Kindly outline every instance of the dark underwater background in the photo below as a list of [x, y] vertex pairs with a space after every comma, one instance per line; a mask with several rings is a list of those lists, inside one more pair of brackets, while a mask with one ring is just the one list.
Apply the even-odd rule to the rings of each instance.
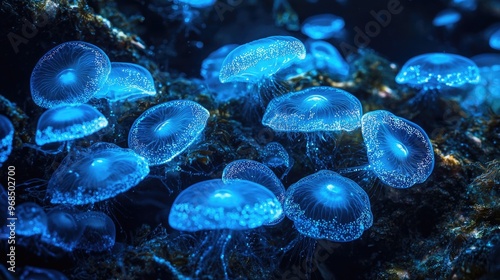
[[[37, 239], [18, 237], [16, 247], [16, 273], [7, 271], [8, 263], [2, 261], [0, 279], [50, 279], [22, 276], [25, 266], [61, 272], [67, 279], [190, 279], [196, 268], [202, 266], [201, 279], [220, 279], [224, 277], [216, 250], [199, 263], [197, 259], [206, 248], [200, 240], [218, 244], [209, 233], [185, 233], [174, 230], [168, 224], [169, 208], [180, 191], [197, 182], [220, 177], [224, 166], [236, 159], [259, 159], [265, 144], [274, 141], [281, 142], [296, 163], [282, 181], [285, 188], [318, 170], [316, 162], [324, 163], [323, 168], [332, 169], [359, 165], [367, 161], [361, 138], [358, 134], [339, 137], [335, 143], [325, 142], [313, 159], [306, 149], [306, 140], [275, 133], [261, 124], [258, 117], [249, 120], [242, 109], [247, 101], [242, 98], [220, 103], [204, 85], [200, 73], [201, 62], [212, 52], [225, 44], [242, 44], [267, 36], [286, 35], [306, 40], [297, 25], [315, 14], [330, 13], [343, 17], [345, 34], [341, 37], [326, 40], [339, 49], [351, 67], [348, 76], [344, 82], [316, 70], [286, 82], [294, 89], [320, 85], [337, 85], [359, 98], [365, 112], [380, 109], [388, 110], [421, 126], [431, 139], [435, 155], [434, 171], [427, 181], [408, 189], [391, 189], [363, 172], [349, 175], [351, 179], [359, 182], [369, 195], [374, 219], [373, 225], [357, 241], [338, 243], [325, 240], [315, 241], [299, 235], [289, 219], [276, 226], [242, 234], [226, 247], [230, 279], [500, 279], [500, 115], [489, 107], [471, 113], [460, 106], [460, 100], [436, 98], [429, 106], [411, 107], [408, 101], [416, 94], [414, 89], [396, 84], [394, 79], [400, 68], [410, 57], [429, 52], [453, 53], [468, 57], [486, 53], [500, 53], [488, 45], [493, 25], [500, 22], [500, 0], [463, 1], [477, 4], [472, 10], [447, 0], [435, 1], [400, 0], [401, 12], [392, 15], [388, 24], [362, 45], [356, 39], [355, 27], [363, 29], [374, 19], [370, 12], [386, 10], [392, 0], [372, 1], [350, 0], [288, 1], [290, 8], [273, 9], [274, 1], [245, 0], [219, 1], [215, 6], [202, 9], [192, 21], [186, 24], [181, 16], [172, 16], [172, 1], [160, 0], [100, 1], [96, 0], [41, 0], [25, 1], [3, 0], [0, 4], [0, 114], [10, 118], [15, 128], [13, 151], [0, 170], [0, 183], [6, 187], [7, 166], [16, 166], [16, 203], [35, 202], [48, 211], [54, 207], [45, 196], [46, 184], [68, 152], [51, 154], [25, 146], [34, 142], [37, 119], [45, 111], [32, 101], [30, 91], [30, 74], [40, 57], [55, 46], [68, 41], [84, 41], [98, 46], [114, 61], [137, 63], [149, 70], [154, 77], [157, 94], [154, 98], [121, 103], [117, 125], [73, 144], [84, 148], [101, 141], [127, 147], [128, 130], [136, 118], [149, 107], [171, 100], [184, 99], [196, 101], [210, 111], [211, 117], [200, 141], [185, 151], [164, 169], [158, 168], [136, 187], [111, 199], [88, 206], [77, 206], [79, 211], [101, 211], [111, 217], [116, 227], [116, 242], [113, 248], [100, 252], [73, 251], [69, 252], [48, 248]], [[463, 16], [453, 28], [434, 27], [432, 21], [437, 13], [452, 6]], [[105, 112], [112, 110], [105, 101], [97, 100], [91, 104]], [[2, 239], [0, 249], [3, 261], [10, 247]], [[380, 94], [391, 89], [396, 99]], [[13, 34], [20, 36], [25, 40], [12, 42]], [[251, 252], [241, 249], [250, 244]], [[342, 52], [341, 45], [350, 47]]]

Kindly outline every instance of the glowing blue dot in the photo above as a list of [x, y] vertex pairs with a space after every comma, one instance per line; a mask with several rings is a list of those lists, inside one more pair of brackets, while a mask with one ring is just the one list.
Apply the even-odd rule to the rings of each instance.
[[82, 249], [88, 252], [95, 252], [104, 251], [114, 246], [116, 235], [116, 228], [114, 223], [109, 216], [100, 212], [90, 211], [88, 212], [80, 213], [76, 215], [76, 220], [83, 228], [83, 232], [81, 237], [76, 246], [77, 249]]
[[313, 58], [316, 69], [326, 71], [332, 74], [338, 74], [342, 76], [346, 76], [349, 72], [349, 66], [345, 60], [342, 57], [339, 52], [334, 46], [327, 42], [318, 40], [311, 40], [306, 42], [306, 47]]
[[219, 179], [214, 179], [195, 184], [182, 191], [173, 203], [169, 216], [169, 225], [177, 230], [186, 231], [213, 230], [220, 229], [242, 230], [255, 228], [272, 222], [282, 215], [283, 210], [281, 204], [273, 193], [265, 187], [253, 182], [242, 180], [232, 180], [226, 183]]
[[332, 171], [324, 170], [308, 176], [298, 181], [287, 189], [284, 210], [287, 217], [294, 221], [295, 226], [300, 233], [315, 239], [327, 239], [336, 242], [348, 242], [360, 238], [363, 232], [372, 226], [373, 219], [368, 196], [364, 190], [355, 182]]
[[39, 118], [37, 128], [35, 141], [39, 146], [44, 145], [49, 143], [67, 141], [82, 138], [92, 134], [100, 130], [108, 125], [108, 122], [104, 115], [91, 106], [84, 104], [79, 105], [69, 105], [52, 108], [44, 112]]
[[14, 137], [14, 128], [10, 120], [6, 117], [2, 115], [0, 115], [0, 166], [6, 161], [10, 154], [12, 150], [13, 141]]
[[480, 81], [479, 69], [471, 60], [462, 56], [453, 54], [437, 53], [429, 53], [414, 57], [405, 63], [396, 77], [396, 82], [400, 84], [407, 84], [411, 86], [423, 86], [429, 88], [436, 88], [440, 86], [459, 87], [468, 84], [476, 84]]
[[345, 24], [344, 19], [338, 16], [331, 14], [320, 14], [308, 18], [303, 22], [301, 30], [303, 34], [313, 39], [328, 39], [333, 37], [343, 29]]
[[186, 149], [198, 139], [204, 129], [209, 116], [209, 112], [196, 102], [185, 100], [175, 100], [158, 105], [148, 109], [140, 116], [136, 119], [129, 132], [128, 143], [129, 147], [137, 153], [145, 158], [151, 166], [164, 164], [171, 160]]
[[431, 175], [434, 165], [434, 154], [431, 142], [423, 129], [417, 125], [405, 119], [398, 117], [387, 111], [380, 110], [370, 112], [363, 115], [362, 122], [362, 133], [364, 141], [366, 145], [370, 169], [374, 171], [377, 176], [381, 181], [390, 186], [396, 188], [409, 188], [415, 184], [424, 182]]
[[76, 210], [63, 207], [59, 207], [52, 210], [47, 213], [47, 227], [41, 239], [44, 243], [60, 248], [66, 251], [72, 251], [78, 243], [83, 232], [83, 228], [76, 219], [77, 212]]
[[16, 207], [16, 216], [17, 220], [16, 227], [16, 233], [20, 235], [26, 236], [39, 235], [44, 233], [47, 227], [47, 216], [45, 212], [42, 207], [35, 203], [31, 202], [23, 203]]
[[61, 44], [52, 49], [43, 56], [38, 62], [32, 72], [30, 84], [33, 101], [39, 106], [46, 108], [50, 108], [60, 105], [71, 105], [85, 103], [92, 98], [99, 89], [104, 85], [111, 70], [111, 64], [106, 54], [99, 48], [89, 43], [78, 41], [74, 41]]
[[351, 131], [361, 126], [361, 122], [362, 108], [359, 100], [349, 93], [343, 90], [330, 87], [314, 87], [300, 91], [291, 93], [275, 98], [269, 103], [262, 120], [262, 124], [271, 128], [276, 131], [291, 132], [337, 131], [343, 130]]
[[[263, 164], [252, 160], [237, 160], [228, 164], [224, 169], [222, 175], [222, 179], [225, 184], [233, 180], [247, 180], [262, 185], [271, 191], [277, 198], [280, 203], [283, 204], [285, 196], [285, 189], [283, 185], [273, 172], [273, 171]], [[278, 224], [284, 217], [284, 213], [280, 216], [278, 216], [276, 220], [269, 223], [270, 224]]]
[[444, 26], [451, 26], [458, 22], [461, 18], [461, 14], [457, 11], [453, 9], [446, 9], [441, 11], [437, 14], [433, 20], [433, 25], [437, 27]]
[[111, 71], [106, 82], [99, 92], [97, 92], [94, 98], [105, 98], [113, 102], [126, 100], [130, 101], [149, 96], [154, 96], [156, 92], [154, 80], [150, 72], [145, 68], [137, 64], [131, 63], [111, 62]]
[[280, 70], [285, 68], [296, 62], [305, 58], [306, 54], [305, 47], [301, 41], [293, 37], [287, 36], [273, 36], [261, 39], [247, 43], [236, 48], [227, 55], [222, 65], [219, 78], [222, 83], [235, 82], [245, 82], [256, 83], [265, 78], [273, 75]]
[[177, 0], [178, 2], [183, 3], [195, 8], [204, 8], [213, 6], [215, 4], [216, 0]]
[[33, 267], [31, 266], [25, 266], [21, 275], [19, 279], [22, 280], [66, 280], [68, 279], [65, 275], [58, 271], [50, 269]]
[[498, 50], [500, 50], [500, 28], [499, 28], [494, 32], [492, 33], [489, 39], [489, 44], [491, 48]]
[[113, 144], [100, 142], [93, 145], [83, 152], [76, 151], [69, 154], [54, 173], [49, 181], [47, 191], [52, 203], [64, 203], [74, 205], [80, 205], [98, 202], [114, 197], [119, 194], [126, 191], [135, 186], [147, 176], [149, 172], [149, 168], [146, 160], [129, 149], [121, 148]]

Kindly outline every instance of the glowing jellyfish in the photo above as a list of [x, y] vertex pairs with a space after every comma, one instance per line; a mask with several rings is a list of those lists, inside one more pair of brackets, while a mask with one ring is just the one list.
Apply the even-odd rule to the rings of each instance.
[[78, 41], [72, 41], [58, 45], [45, 54], [38, 62], [32, 72], [30, 83], [33, 101], [39, 106], [46, 108], [50, 108], [60, 105], [71, 105], [85, 103], [93, 97], [100, 88], [104, 85], [111, 70], [111, 65], [108, 57], [101, 49], [89, 43]]
[[491, 110], [496, 114], [500, 114], [500, 54], [481, 54], [471, 58], [478, 66], [480, 71], [481, 79], [480, 83], [472, 90], [468, 92], [464, 99], [460, 103], [463, 108], [470, 113], [475, 114], [482, 114]]
[[314, 87], [300, 91], [291, 93], [275, 98], [269, 103], [262, 120], [262, 124], [271, 128], [275, 131], [286, 132], [305, 132], [328, 131], [351, 131], [359, 127], [361, 123], [362, 108], [359, 100], [349, 93], [343, 90], [330, 87]]
[[204, 8], [213, 6], [215, 4], [216, 0], [176, 0], [180, 3], [182, 3], [190, 6], [196, 8]]
[[489, 45], [492, 49], [499, 50], [500, 50], [500, 28], [496, 28], [498, 29], [492, 33], [489, 39]]
[[287, 189], [284, 210], [287, 217], [294, 221], [295, 226], [300, 233], [309, 237], [316, 239], [327, 239], [336, 242], [348, 242], [360, 238], [364, 231], [371, 227], [373, 222], [373, 216], [370, 207], [370, 202], [367, 194], [360, 186], [353, 181], [338, 174], [332, 171], [322, 170], [298, 181]]
[[461, 18], [461, 14], [457, 11], [453, 9], [446, 9], [441, 11], [437, 14], [433, 20], [433, 25], [437, 27], [445, 26], [446, 27], [451, 27], [458, 22]]
[[76, 220], [83, 228], [82, 235], [76, 246], [77, 249], [81, 249], [90, 252], [98, 252], [107, 250], [114, 246], [115, 243], [116, 231], [115, 225], [109, 216], [101, 212], [90, 211], [77, 214], [76, 216]]
[[[276, 197], [281, 204], [283, 204], [285, 196], [285, 189], [283, 185], [273, 172], [273, 171], [263, 164], [252, 160], [237, 160], [228, 164], [224, 169], [222, 175], [222, 179], [225, 184], [234, 180], [247, 180], [262, 185], [271, 191]], [[277, 217], [277, 219], [267, 224], [269, 225], [273, 225], [281, 222], [284, 217], [284, 212], [282, 215]]]
[[67, 280], [68, 278], [62, 273], [56, 270], [43, 268], [39, 268], [30, 266], [25, 266], [22, 271], [23, 271], [19, 279], [22, 280]]
[[132, 101], [141, 98], [155, 95], [156, 91], [153, 77], [147, 69], [137, 64], [132, 63], [112, 62], [111, 65], [111, 71], [106, 82], [100, 90], [93, 98], [106, 98], [112, 102], [123, 101], [127, 100]]
[[394, 188], [409, 188], [416, 184], [426, 181], [432, 172], [434, 165], [434, 154], [431, 142], [423, 129], [416, 124], [402, 118], [398, 117], [387, 111], [381, 110], [369, 112], [362, 116], [362, 134], [367, 150], [369, 164], [367, 168], [373, 171], [382, 182]]
[[79, 105], [68, 105], [56, 107], [46, 111], [39, 117], [37, 128], [35, 141], [40, 146], [50, 143], [67, 141], [82, 138], [92, 134], [100, 130], [108, 125], [108, 122], [104, 115], [91, 106], [84, 104]]
[[137, 153], [146, 158], [150, 166], [165, 164], [181, 153], [198, 139], [205, 127], [209, 116], [209, 112], [196, 102], [185, 100], [175, 100], [158, 105], [148, 109], [140, 116], [136, 120], [129, 131], [128, 142], [129, 147]]
[[96, 143], [83, 152], [76, 151], [68, 154], [59, 167], [54, 173], [49, 181], [47, 189], [48, 196], [51, 198], [51, 203], [63, 203], [73, 205], [80, 205], [98, 202], [114, 197], [119, 194], [124, 192], [135, 186], [145, 178], [149, 172], [149, 167], [145, 159], [134, 152], [130, 149], [125, 149], [109, 143]]
[[62, 207], [57, 207], [47, 213], [47, 227], [41, 239], [45, 243], [64, 250], [67, 251], [73, 251], [77, 245], [83, 233], [83, 227], [76, 219], [78, 211], [70, 208]]
[[325, 71], [331, 74], [336, 74], [342, 76], [346, 76], [349, 72], [349, 66], [345, 60], [342, 57], [339, 52], [334, 46], [327, 42], [319, 40], [310, 40], [306, 42], [306, 47], [308, 51], [308, 56], [309, 54], [312, 56], [314, 63], [316, 69]]
[[287, 36], [272, 36], [253, 41], [240, 46], [231, 51], [224, 60], [220, 71], [219, 78], [222, 83], [235, 82], [243, 82], [256, 83], [265, 78], [270, 77], [280, 70], [285, 68], [297, 61], [304, 59], [306, 55], [305, 47], [301, 41], [293, 37]]
[[343, 29], [345, 24], [344, 19], [338, 16], [331, 14], [320, 14], [308, 18], [303, 22], [301, 30], [303, 34], [313, 39], [328, 39], [334, 37], [340, 33]]
[[16, 207], [16, 214], [17, 220], [16, 229], [16, 233], [20, 235], [25, 236], [39, 235], [44, 233], [47, 227], [47, 216], [45, 212], [42, 207], [35, 203], [31, 202], [23, 203]]
[[2, 115], [0, 115], [0, 166], [6, 161], [12, 150], [13, 141], [14, 137], [14, 128], [10, 120], [6, 117]]
[[272, 169], [276, 174], [282, 178], [287, 175], [290, 170], [293, 166], [294, 160], [280, 143], [276, 142], [269, 142], [264, 148], [262, 152], [261, 159], [262, 157], [262, 163]]

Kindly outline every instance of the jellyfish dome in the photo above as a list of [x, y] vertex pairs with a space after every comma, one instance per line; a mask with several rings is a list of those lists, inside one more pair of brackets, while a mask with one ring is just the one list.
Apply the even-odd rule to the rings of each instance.
[[44, 233], [47, 227], [47, 216], [45, 212], [42, 207], [35, 203], [31, 202], [23, 203], [16, 207], [17, 224], [16, 225], [16, 233], [20, 235], [26, 236], [39, 235]]
[[104, 128], [109, 124], [105, 116], [93, 107], [85, 104], [80, 105], [65, 105], [49, 109], [42, 114], [38, 121], [35, 141], [40, 146], [50, 143], [67, 141], [82, 138], [92, 134]]
[[301, 32], [305, 35], [313, 39], [328, 39], [334, 37], [344, 28], [345, 23], [344, 19], [338, 16], [331, 14], [321, 14], [319, 15], [311, 16], [304, 21], [302, 25]]
[[479, 70], [476, 64], [469, 59], [459, 55], [442, 53], [428, 53], [422, 55], [416, 56], [405, 63], [396, 77], [396, 82], [400, 84], [407, 84], [411, 86], [429, 88], [438, 88], [442, 86], [453, 87], [459, 87], [468, 84], [477, 84], [480, 80]]
[[95, 94], [94, 98], [105, 98], [113, 102], [129, 100], [130, 101], [149, 96], [154, 96], [156, 92], [154, 80], [150, 72], [145, 68], [137, 64], [132, 63], [112, 62], [111, 65], [111, 71], [106, 82], [100, 90]]
[[216, 2], [216, 0], [176, 0], [179, 2], [185, 4], [194, 8], [204, 8], [213, 6]]
[[256, 228], [274, 221], [282, 214], [283, 210], [281, 204], [273, 193], [265, 187], [256, 183], [244, 180], [232, 180], [225, 183], [220, 179], [214, 179], [194, 184], [180, 193], [173, 203], [169, 216], [169, 225], [177, 230], [186, 231], [213, 230], [221, 229], [242, 230]]
[[73, 205], [82, 205], [102, 201], [114, 197], [119, 194], [126, 191], [135, 186], [147, 176], [149, 172], [149, 167], [145, 159], [130, 149], [121, 148], [113, 144], [100, 142], [93, 145], [83, 152], [76, 151], [68, 154], [59, 167], [54, 173], [49, 181], [47, 189], [48, 196], [51, 198], [51, 203], [63, 203]]
[[492, 33], [489, 39], [489, 45], [491, 48], [496, 50], [500, 50], [500, 28], [499, 28], [494, 32]]
[[12, 122], [6, 117], [2, 115], [0, 115], [0, 166], [6, 161], [12, 150], [13, 141], [14, 137], [14, 128]]
[[461, 19], [461, 14], [457, 11], [453, 9], [446, 9], [441, 11], [437, 14], [433, 20], [433, 25], [437, 27], [446, 26], [451, 26], [456, 23]]
[[61, 207], [57, 207], [47, 213], [47, 227], [41, 239], [45, 243], [62, 249], [66, 251], [73, 251], [78, 243], [83, 232], [83, 228], [80, 223], [76, 220], [77, 210], [71, 208]]
[[[222, 179], [225, 184], [233, 180], [247, 180], [262, 185], [271, 191], [277, 198], [280, 203], [283, 204], [285, 197], [285, 189], [283, 185], [273, 172], [273, 171], [263, 164], [252, 160], [237, 160], [228, 164], [224, 169], [222, 175]], [[275, 220], [269, 224], [278, 224], [284, 217], [284, 213]]]
[[61, 105], [72, 105], [85, 103], [92, 98], [101, 87], [103, 87], [111, 70], [111, 64], [106, 54], [99, 48], [89, 43], [78, 41], [72, 41], [58, 45], [45, 54], [38, 62], [32, 72], [30, 83], [33, 101], [40, 107], [49, 108]]
[[114, 223], [110, 217], [101, 212], [91, 211], [80, 213], [76, 216], [76, 220], [83, 228], [83, 233], [76, 247], [77, 249], [81, 249], [90, 252], [95, 252], [104, 251], [114, 246], [116, 234], [116, 228]]
[[337, 74], [342, 76], [346, 76], [349, 72], [349, 66], [345, 60], [342, 57], [339, 52], [334, 46], [329, 43], [325, 41], [317, 40], [308, 40], [306, 43], [306, 47], [308, 51], [313, 58], [314, 63], [316, 69], [326, 71], [332, 74]]
[[285, 68], [300, 60], [304, 59], [306, 55], [306, 51], [305, 47], [301, 41], [293, 37], [287, 36], [273, 36], [253, 41], [237, 47], [230, 52], [224, 60], [220, 69], [219, 78], [222, 83], [235, 82], [244, 82], [257, 83], [262, 79], [273, 75], [280, 70]]
[[423, 129], [416, 124], [402, 118], [398, 117], [387, 111], [381, 110], [366, 113], [362, 119], [362, 135], [366, 146], [370, 169], [374, 171], [378, 178], [384, 183], [395, 188], [409, 188], [415, 184], [424, 182], [429, 177], [433, 170], [434, 164], [434, 154], [431, 142]]
[[275, 131], [290, 132], [341, 131], [339, 130], [351, 131], [361, 126], [362, 107], [360, 101], [353, 95], [343, 90], [330, 87], [325, 87], [321, 86], [290, 93], [276, 98], [269, 103], [262, 120], [262, 124], [271, 128]]
[[129, 147], [146, 159], [150, 166], [160, 165], [167, 163], [186, 149], [198, 139], [205, 127], [210, 113], [203, 107], [196, 102], [185, 100], [175, 100], [158, 105], [148, 109], [134, 122], [129, 132], [128, 141]]
[[373, 220], [373, 216], [370, 207], [370, 202], [367, 194], [360, 186], [353, 181], [329, 170], [322, 170], [298, 181], [287, 189], [284, 210], [287, 217], [294, 221], [295, 226], [300, 233], [315, 239], [327, 239], [336, 242], [348, 242], [359, 238], [365, 230], [371, 227]]

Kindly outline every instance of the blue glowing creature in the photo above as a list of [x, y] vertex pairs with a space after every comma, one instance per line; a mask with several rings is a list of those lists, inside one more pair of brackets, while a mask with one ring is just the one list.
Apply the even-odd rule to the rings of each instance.
[[98, 252], [107, 250], [113, 247], [115, 243], [116, 231], [115, 225], [111, 218], [102, 212], [90, 211], [77, 214], [76, 216], [76, 220], [83, 228], [82, 235], [75, 248], [84, 250], [87, 252]]
[[130, 149], [121, 148], [113, 144], [100, 142], [95, 144], [83, 151], [76, 151], [69, 153], [54, 173], [49, 181], [47, 189], [47, 193], [50, 198], [52, 203], [61, 203], [73, 205], [82, 205], [102, 201], [114, 197], [119, 194], [126, 191], [135, 186], [147, 176], [149, 172], [149, 167], [145, 159], [134, 152]]
[[182, 3], [190, 6], [196, 8], [205, 8], [213, 6], [215, 4], [216, 0], [176, 0], [180, 3]]
[[30, 83], [31, 87], [31, 93], [33, 100], [37, 105], [45, 108], [49, 108], [61, 105], [71, 105], [85, 103], [92, 98], [105, 83], [111, 70], [111, 65], [108, 57], [101, 49], [89, 43], [78, 41], [71, 41], [59, 45], [47, 52], [38, 62], [32, 72]]
[[328, 39], [340, 36], [345, 25], [344, 19], [338, 16], [331, 14], [320, 14], [308, 18], [303, 22], [301, 30], [303, 34], [313, 39]]
[[111, 71], [105, 84], [93, 98], [106, 98], [112, 102], [123, 101], [131, 101], [142, 98], [155, 95], [156, 91], [153, 78], [150, 72], [145, 68], [137, 64], [132, 63], [112, 62], [111, 65]]
[[435, 17], [432, 22], [434, 26], [439, 27], [443, 27], [452, 28], [461, 18], [461, 14], [457, 11], [453, 9], [447, 9], [440, 11]]
[[205, 127], [210, 113], [203, 107], [195, 102], [187, 100], [175, 100], [158, 105], [148, 109], [140, 116], [136, 120], [129, 131], [128, 142], [129, 147], [146, 159], [150, 166], [160, 165], [165, 164], [184, 151], [198, 139]]
[[339, 52], [334, 46], [327, 42], [319, 40], [307, 40], [306, 43], [306, 47], [308, 51], [308, 56], [310, 55], [312, 59], [315, 69], [324, 71], [330, 74], [335, 75], [339, 75], [343, 77], [348, 75], [349, 71], [349, 66], [345, 60], [342, 57]]
[[7, 160], [9, 156], [12, 151], [12, 148], [14, 136], [14, 129], [13, 125], [10, 120], [6, 117], [2, 115], [0, 115], [0, 167]]
[[262, 120], [262, 124], [271, 128], [275, 131], [282, 132], [307, 132], [330, 131], [352, 131], [361, 126], [362, 107], [360, 101], [354, 96], [343, 90], [330, 87], [321, 86], [290, 93], [276, 98], [269, 103]]
[[46, 231], [47, 225], [47, 216], [45, 212], [42, 207], [35, 203], [31, 202], [25, 202], [16, 207], [16, 216], [17, 220], [16, 229], [16, 233], [23, 236], [41, 235]]
[[58, 207], [53, 209], [47, 213], [47, 228], [42, 236], [41, 241], [48, 245], [70, 252], [75, 249], [82, 235], [84, 227], [77, 221], [76, 217], [79, 212], [75, 209], [64, 207]]
[[369, 164], [365, 169], [372, 170], [381, 181], [385, 184], [395, 188], [409, 188], [416, 184], [425, 182], [432, 172], [434, 167], [434, 154], [431, 142], [423, 129], [416, 124], [402, 118], [398, 117], [387, 111], [381, 110], [366, 113], [362, 119], [362, 134], [367, 150]]
[[[237, 160], [230, 163], [224, 168], [222, 175], [222, 179], [224, 183], [228, 183], [234, 180], [245, 180], [257, 183], [269, 189], [277, 198], [279, 202], [283, 205], [285, 197], [285, 189], [283, 185], [273, 172], [273, 171], [263, 164], [252, 160], [242, 159], [244, 160]], [[268, 225], [273, 225], [282, 221], [284, 217], [284, 212], [282, 215], [277, 217], [277, 219], [267, 224]]]
[[373, 216], [371, 211], [369, 198], [365, 191], [355, 182], [332, 171], [326, 170], [322, 170], [298, 181], [287, 189], [284, 210], [287, 217], [294, 221], [295, 226], [300, 233], [309, 237], [316, 239], [327, 239], [336, 242], [348, 242], [360, 238], [364, 231], [371, 227], [373, 222]]
[[41, 146], [50, 143], [68, 141], [78, 139], [92, 134], [104, 128], [109, 124], [105, 116], [93, 107], [85, 104], [79, 105], [64, 105], [52, 108], [44, 112], [39, 118], [37, 128], [35, 142]]
[[491, 110], [496, 114], [500, 114], [500, 54], [481, 54], [471, 58], [478, 66], [480, 71], [481, 79], [480, 83], [472, 90], [467, 93], [467, 94], [460, 103], [463, 109], [474, 115], [481, 115]]
[[67, 280], [68, 278], [62, 273], [56, 270], [51, 269], [41, 268], [29, 266], [25, 266], [21, 275], [19, 279], [22, 280]]
[[267, 166], [271, 169], [282, 179], [286, 176], [293, 166], [294, 160], [280, 143], [276, 142], [271, 142], [266, 145], [262, 151], [261, 160], [263, 164]]
[[497, 30], [493, 32], [489, 38], [489, 45], [492, 49], [499, 50], [500, 50], [500, 28], [497, 29]]

